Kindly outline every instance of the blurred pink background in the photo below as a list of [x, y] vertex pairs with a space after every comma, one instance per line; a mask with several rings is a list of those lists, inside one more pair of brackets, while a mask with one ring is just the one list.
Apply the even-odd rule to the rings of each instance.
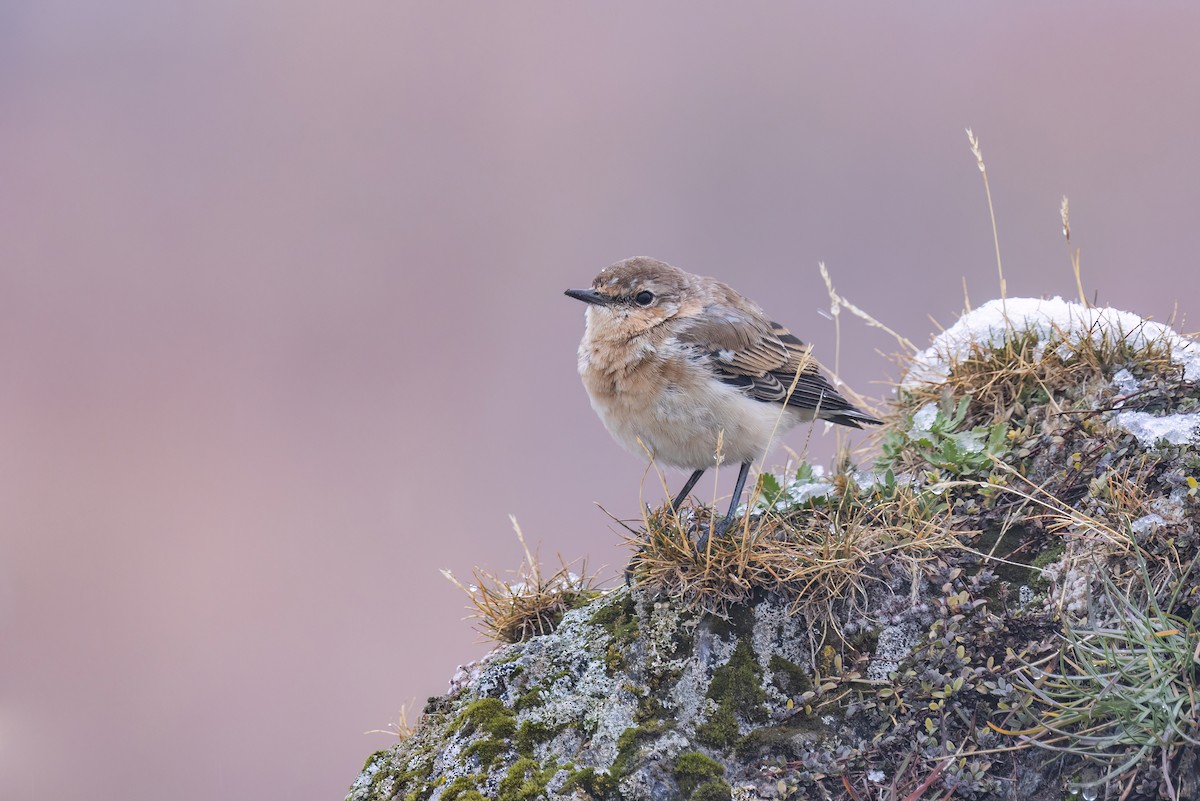
[[[0, 21], [0, 797], [38, 799], [340, 799], [369, 753], [392, 742], [380, 733], [407, 700], [442, 693], [456, 666], [487, 651], [463, 616], [464, 597], [437, 572], [515, 568], [521, 554], [506, 517], [513, 512], [542, 552], [621, 570], [620, 532], [593, 503], [626, 517], [637, 515], [643, 463], [608, 440], [574, 373], [583, 308], [560, 294], [621, 257], [648, 254], [734, 284], [833, 361], [834, 330], [816, 263], [824, 259], [845, 295], [921, 345], [962, 309], [964, 276], [974, 305], [998, 294], [987, 201], [963, 128], [980, 135], [991, 178], [1010, 295], [1075, 294], [1057, 207], [1067, 193], [1087, 287], [1103, 301], [1160, 319], [1198, 310], [1195, 230], [1200, 213], [1200, 12], [1194, 4], [976, 4], [847, 4], [843, 10], [781, 3], [513, 4], [233, 2], [6, 0]], [[844, 317], [841, 374], [857, 390], [881, 398], [896, 375], [890, 338]], [[834, 437], [815, 432], [809, 455], [827, 461]]]

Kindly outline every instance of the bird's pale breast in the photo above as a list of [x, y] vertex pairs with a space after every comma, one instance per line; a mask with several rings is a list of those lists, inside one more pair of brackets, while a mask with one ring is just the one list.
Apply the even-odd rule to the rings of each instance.
[[643, 446], [661, 463], [694, 470], [711, 467], [718, 462], [718, 445], [722, 462], [743, 463], [760, 458], [771, 443], [772, 436], [781, 434], [802, 420], [801, 414], [780, 405], [751, 399], [740, 389], [718, 380], [704, 358], [669, 337], [656, 345], [624, 343], [622, 348], [586, 335], [579, 351], [579, 370], [595, 411], [616, 440], [635, 453], [644, 453]]

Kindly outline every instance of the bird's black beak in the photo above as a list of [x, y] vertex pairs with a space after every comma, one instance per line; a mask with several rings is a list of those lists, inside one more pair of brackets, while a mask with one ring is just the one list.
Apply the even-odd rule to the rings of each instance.
[[567, 289], [564, 294], [575, 299], [591, 304], [598, 305], [608, 305], [612, 303], [611, 299], [593, 290]]

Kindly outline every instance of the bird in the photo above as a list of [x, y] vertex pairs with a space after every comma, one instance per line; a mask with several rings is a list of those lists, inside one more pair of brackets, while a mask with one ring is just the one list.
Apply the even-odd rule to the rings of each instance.
[[676, 513], [704, 472], [724, 460], [740, 464], [733, 497], [720, 529], [727, 528], [735, 515], [752, 462], [765, 454], [774, 436], [815, 418], [855, 429], [882, 421], [857, 408], [831, 385], [804, 342], [767, 316], [758, 305], [717, 279], [695, 275], [653, 258], [637, 257], [619, 261], [599, 272], [589, 289], [567, 289], [564, 294], [586, 304], [585, 331], [578, 350], [578, 369], [594, 410], [615, 440], [636, 453], [648, 451], [657, 462], [693, 471], [669, 508]]

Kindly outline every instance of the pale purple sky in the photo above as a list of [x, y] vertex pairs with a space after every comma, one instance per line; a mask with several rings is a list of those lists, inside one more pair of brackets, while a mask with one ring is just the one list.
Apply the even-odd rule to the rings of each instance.
[[[988, 160], [1010, 295], [1075, 293], [1057, 209], [1068, 194], [1087, 287], [1104, 302], [1165, 320], [1175, 307], [1195, 318], [1200, 287], [1194, 244], [1199, 209], [1200, 11], [1193, 3], [902, 4], [622, 3], [205, 2], [6, 0], [0, 10], [0, 798], [104, 800], [340, 799], [369, 753], [390, 743], [379, 734], [406, 700], [441, 693], [457, 665], [486, 651], [462, 616], [464, 599], [437, 571], [504, 570], [520, 560], [508, 513], [543, 551], [621, 570], [620, 533], [597, 507], [636, 516], [644, 463], [613, 444], [592, 412], [574, 369], [583, 308], [561, 295], [623, 256], [651, 255], [734, 284], [832, 361], [834, 333], [816, 263], [824, 259], [844, 294], [920, 345], [962, 309], [964, 276], [975, 305], [998, 294], [991, 225], [964, 127], [974, 126]], [[888, 337], [844, 319], [841, 374], [861, 393], [882, 397], [897, 374]], [[815, 432], [809, 452], [826, 461], [833, 437]]]

